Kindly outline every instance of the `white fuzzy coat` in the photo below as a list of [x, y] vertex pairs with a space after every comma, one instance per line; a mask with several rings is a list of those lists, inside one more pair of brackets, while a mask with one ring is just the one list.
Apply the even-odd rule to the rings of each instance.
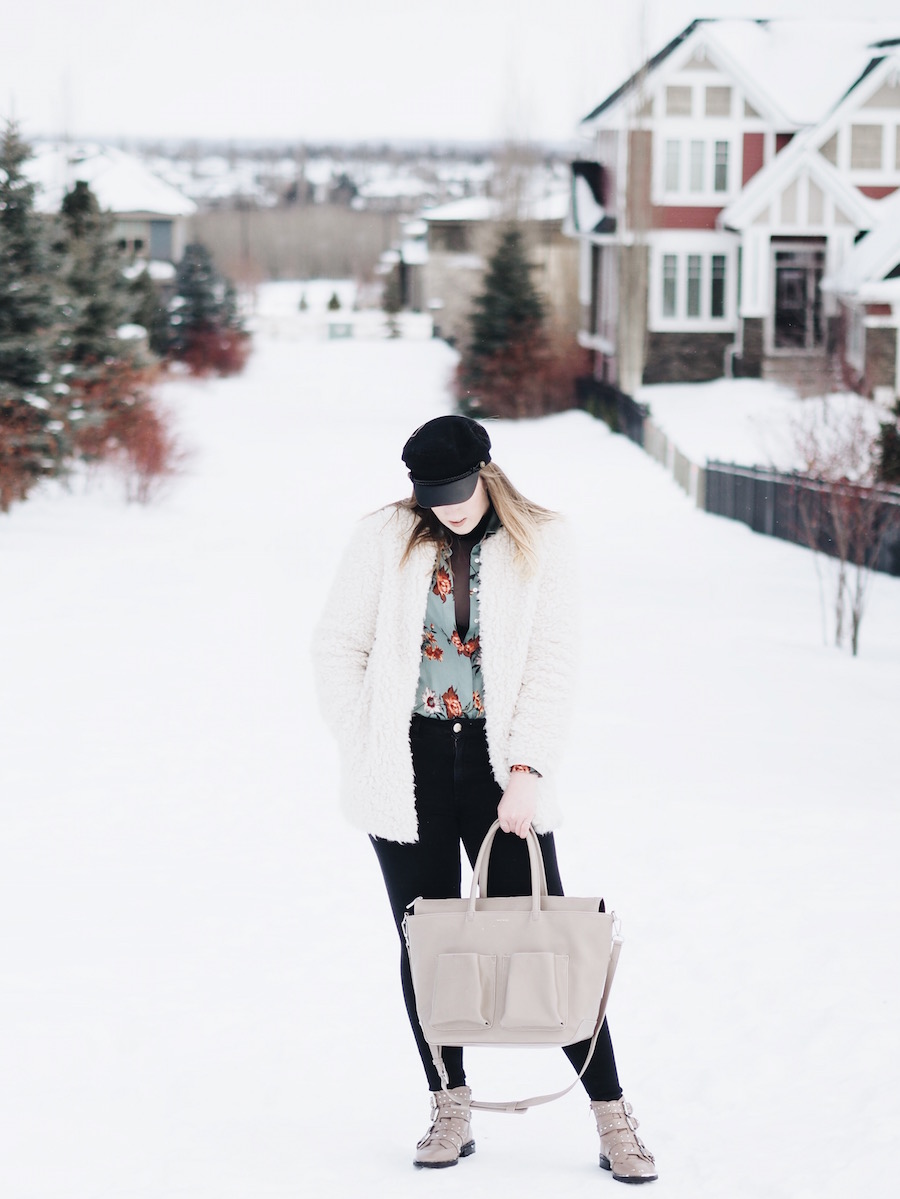
[[[345, 553], [315, 635], [313, 653], [322, 713], [339, 743], [342, 772], [341, 798], [349, 821], [373, 835], [402, 843], [418, 840], [409, 729], [419, 676], [423, 622], [435, 557], [433, 545], [419, 545], [402, 567], [400, 563], [413, 519], [410, 512], [390, 506], [362, 520]], [[542, 774], [534, 828], [543, 833], [559, 825], [560, 812], [553, 788], [554, 771], [569, 707], [575, 636], [571, 556], [565, 523], [558, 518], [539, 529], [539, 569], [527, 578], [515, 560], [513, 543], [503, 528], [482, 543], [480, 621], [487, 741], [493, 774], [502, 789], [508, 782], [510, 765], [524, 762]]]

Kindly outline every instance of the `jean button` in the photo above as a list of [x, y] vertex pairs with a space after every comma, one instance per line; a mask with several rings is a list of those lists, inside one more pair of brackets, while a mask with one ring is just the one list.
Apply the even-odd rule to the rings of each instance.
[[460, 722], [455, 722], [452, 727], [452, 731], [455, 733], [460, 733], [462, 730], [462, 726]]

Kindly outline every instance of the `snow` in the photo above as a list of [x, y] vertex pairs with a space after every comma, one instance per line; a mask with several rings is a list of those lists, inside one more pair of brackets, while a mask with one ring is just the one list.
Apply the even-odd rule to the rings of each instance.
[[64, 194], [79, 180], [87, 182], [97, 199], [101, 209], [117, 213], [149, 213], [168, 216], [187, 216], [196, 212], [196, 205], [174, 187], [157, 176], [137, 158], [114, 147], [90, 144], [78, 145], [42, 143], [35, 147], [34, 156], [26, 162], [24, 168], [30, 179], [40, 185], [35, 204], [39, 211], [50, 213], [59, 212]]
[[650, 407], [652, 420], [690, 461], [701, 466], [708, 460], [771, 467], [785, 472], [808, 467], [803, 450], [817, 430], [820, 442], [826, 428], [848, 428], [857, 418], [874, 438], [885, 415], [868, 400], [854, 393], [836, 393], [800, 400], [794, 391], [771, 381], [751, 379], [722, 379], [700, 384], [663, 384], [642, 386], [637, 399]]
[[[473, 196], [428, 209], [423, 209], [421, 216], [428, 222], [487, 221], [501, 219], [505, 207], [499, 199], [483, 196]], [[570, 201], [569, 190], [527, 197], [521, 204], [521, 219], [541, 221], [562, 221], [569, 211]]]
[[[48, 489], [1, 519], [0, 801], [0, 1058], [2, 1062], [0, 1192], [30, 1199], [224, 1199], [445, 1194], [591, 1197], [617, 1189], [598, 1169], [596, 1133], [583, 1095], [522, 1116], [477, 1115], [477, 1153], [454, 1171], [423, 1177], [410, 1164], [429, 1106], [398, 990], [396, 936], [370, 845], [336, 813], [336, 755], [313, 701], [307, 650], [323, 587], [356, 517], [408, 490], [399, 450], [412, 427], [446, 410], [454, 355], [441, 341], [302, 342], [259, 340], [244, 376], [223, 381], [174, 380], [163, 391], [191, 454], [184, 473], [153, 507], [126, 506], [117, 481], [100, 477]], [[809, 552], [696, 510], [655, 461], [580, 411], [533, 422], [491, 425], [495, 457], [524, 491], [571, 514], [583, 565], [582, 672], [563, 781], [568, 815], [557, 842], [569, 892], [603, 891], [624, 921], [625, 947], [609, 1010], [623, 1083], [659, 1165], [658, 1199], [866, 1199], [890, 1192], [900, 1114], [900, 1037], [896, 1017], [900, 890], [895, 742], [900, 683], [900, 579], [875, 578], [857, 660], [822, 644], [815, 570]], [[483, 1098], [503, 1098], [562, 1086], [570, 1073], [560, 1053], [483, 1051], [470, 1055], [470, 1080]]]
[[872, 59], [891, 52], [871, 48], [876, 41], [900, 37], [900, 22], [775, 19], [771, 20], [724, 20], [711, 22], [702, 28], [701, 35], [725, 50], [729, 59], [738, 65], [746, 77], [773, 99], [785, 116], [798, 126], [813, 124], [821, 120], [859, 77]]

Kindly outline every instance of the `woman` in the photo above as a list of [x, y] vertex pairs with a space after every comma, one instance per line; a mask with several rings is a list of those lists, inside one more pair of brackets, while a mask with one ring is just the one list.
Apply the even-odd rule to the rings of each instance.
[[[472, 862], [494, 818], [506, 836], [497, 836], [490, 860], [489, 893], [513, 896], [531, 891], [525, 838], [531, 826], [539, 836], [551, 894], [562, 894], [552, 831], [560, 815], [552, 784], [570, 693], [575, 633], [572, 574], [563, 522], [521, 495], [491, 460], [489, 435], [478, 422], [453, 414], [431, 420], [412, 433], [401, 454], [413, 484], [413, 495], [362, 520], [343, 560], [316, 635], [315, 654], [322, 709], [341, 746], [343, 804], [350, 820], [371, 835], [399, 931], [407, 905], [416, 897], [443, 898], [460, 895], [460, 842]], [[444, 1091], [418, 1021], [408, 959], [401, 934], [401, 976], [406, 1007], [432, 1096], [432, 1124], [414, 1154], [417, 1167], [448, 1168], [475, 1150], [461, 1048], [443, 1048], [449, 1088]], [[601, 1136], [600, 1164], [624, 1183], [656, 1179], [654, 1160], [635, 1133], [637, 1123], [623, 1098], [606, 1026], [583, 1079]], [[588, 1041], [564, 1049], [577, 1071], [585, 1063]]]

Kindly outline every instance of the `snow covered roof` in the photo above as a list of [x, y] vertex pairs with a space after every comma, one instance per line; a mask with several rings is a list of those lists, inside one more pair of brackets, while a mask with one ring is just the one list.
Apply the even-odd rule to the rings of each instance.
[[[799, 128], [819, 122], [865, 74], [873, 61], [895, 52], [900, 42], [900, 21], [714, 19], [696, 19], [647, 63], [650, 76], [666, 63], [684, 65], [702, 44], [711, 60], [745, 86], [751, 97], [765, 96], [771, 114], [783, 128]], [[636, 91], [642, 80], [640, 71], [629, 78], [584, 118], [582, 125], [593, 122]]]
[[117, 214], [146, 213], [162, 216], [187, 216], [196, 212], [196, 205], [173, 186], [158, 177], [136, 157], [116, 148], [97, 145], [61, 145], [46, 143], [37, 146], [33, 157], [24, 166], [28, 177], [39, 186], [35, 207], [42, 212], [58, 212], [65, 194], [79, 179], [88, 184], [103, 209]]
[[484, 221], [497, 219], [501, 211], [500, 201], [488, 197], [469, 197], [422, 211], [422, 218], [428, 222]]
[[[485, 221], [502, 220], [505, 210], [503, 201], [489, 197], [468, 197], [463, 199], [423, 211], [421, 215], [428, 222]], [[524, 220], [541, 221], [561, 221], [568, 215], [570, 199], [567, 189], [544, 195], [538, 195], [524, 201], [520, 206], [520, 218]]]
[[900, 189], [884, 199], [871, 202], [876, 222], [871, 232], [855, 245], [835, 275], [824, 278], [821, 287], [844, 295], [860, 294], [860, 298], [876, 299], [871, 290], [883, 291], [882, 283], [890, 284], [887, 289], [893, 296], [900, 298], [900, 279], [884, 280], [886, 276], [900, 264]]

